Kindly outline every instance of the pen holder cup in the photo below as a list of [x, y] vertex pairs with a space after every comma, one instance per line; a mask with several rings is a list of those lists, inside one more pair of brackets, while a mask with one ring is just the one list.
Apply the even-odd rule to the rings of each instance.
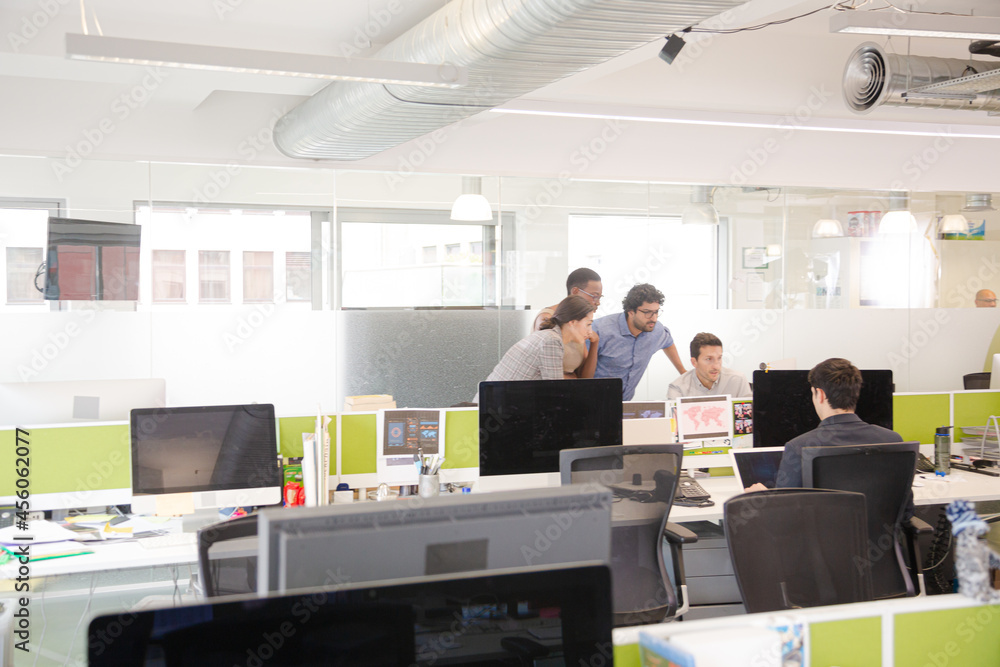
[[440, 476], [438, 475], [421, 474], [419, 477], [419, 496], [425, 498], [438, 496], [440, 488]]

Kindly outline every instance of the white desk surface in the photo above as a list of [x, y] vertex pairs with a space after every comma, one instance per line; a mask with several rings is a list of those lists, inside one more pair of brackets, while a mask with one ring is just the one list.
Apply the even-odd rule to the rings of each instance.
[[[122, 543], [90, 543], [95, 553], [76, 556], [31, 562], [31, 578], [121, 569], [197, 564], [197, 550], [195, 545], [172, 546], [148, 549], [133, 541]], [[954, 471], [944, 479], [931, 475], [918, 475], [914, 491], [915, 505], [945, 504], [957, 498], [974, 501], [1000, 500], [1000, 478], [962, 471]], [[723, 506], [726, 500], [742, 492], [735, 476], [701, 478], [696, 479], [710, 495], [714, 505], [708, 508], [672, 507], [669, 518], [671, 522], [721, 521], [723, 517]], [[0, 578], [13, 578], [17, 576], [18, 563], [13, 560], [0, 567]]]

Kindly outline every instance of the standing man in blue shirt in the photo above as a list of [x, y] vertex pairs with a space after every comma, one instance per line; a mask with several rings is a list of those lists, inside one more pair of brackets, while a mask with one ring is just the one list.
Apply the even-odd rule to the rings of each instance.
[[632, 287], [623, 301], [623, 313], [607, 316], [594, 320], [592, 329], [600, 336], [595, 378], [619, 377], [623, 380], [623, 401], [631, 400], [651, 358], [658, 350], [662, 350], [680, 374], [687, 372], [676, 349], [670, 330], [657, 321], [665, 296], [651, 284], [639, 284]]

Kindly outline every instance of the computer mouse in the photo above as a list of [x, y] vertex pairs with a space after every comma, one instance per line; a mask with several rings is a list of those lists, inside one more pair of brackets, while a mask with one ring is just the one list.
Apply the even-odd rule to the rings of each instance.
[[529, 638], [518, 636], [506, 636], [501, 639], [500, 643], [502, 648], [512, 654], [519, 657], [532, 659], [542, 657], [548, 655], [550, 651], [547, 647]]

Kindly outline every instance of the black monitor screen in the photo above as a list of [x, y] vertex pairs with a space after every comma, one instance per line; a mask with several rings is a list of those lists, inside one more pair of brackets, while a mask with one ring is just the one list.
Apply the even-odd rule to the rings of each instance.
[[133, 492], [139, 494], [158, 494], [196, 492], [281, 486], [281, 476], [277, 463], [277, 442], [274, 409], [272, 404], [134, 409], [131, 413], [131, 443]]
[[570, 666], [612, 664], [610, 571], [603, 565], [441, 578], [430, 577], [410, 582], [352, 587], [341, 584], [301, 595], [264, 598], [231, 598], [203, 604], [132, 612], [124, 624], [121, 613], [97, 617], [89, 624], [88, 663], [91, 667], [117, 667], [256, 664], [271, 665], [389, 665], [509, 665], [538, 664]]
[[[817, 427], [820, 421], [813, 406], [807, 370], [777, 370], [773, 371], [755, 371], [753, 375], [753, 442], [755, 447], [782, 446], [793, 438]], [[891, 370], [861, 370], [863, 382], [855, 413], [865, 422], [893, 429], [893, 379]]]
[[598, 379], [509, 381], [480, 382], [479, 402], [480, 476], [527, 473], [554, 473], [559, 471], [559, 451], [563, 449], [622, 444], [622, 384], [619, 378]]

